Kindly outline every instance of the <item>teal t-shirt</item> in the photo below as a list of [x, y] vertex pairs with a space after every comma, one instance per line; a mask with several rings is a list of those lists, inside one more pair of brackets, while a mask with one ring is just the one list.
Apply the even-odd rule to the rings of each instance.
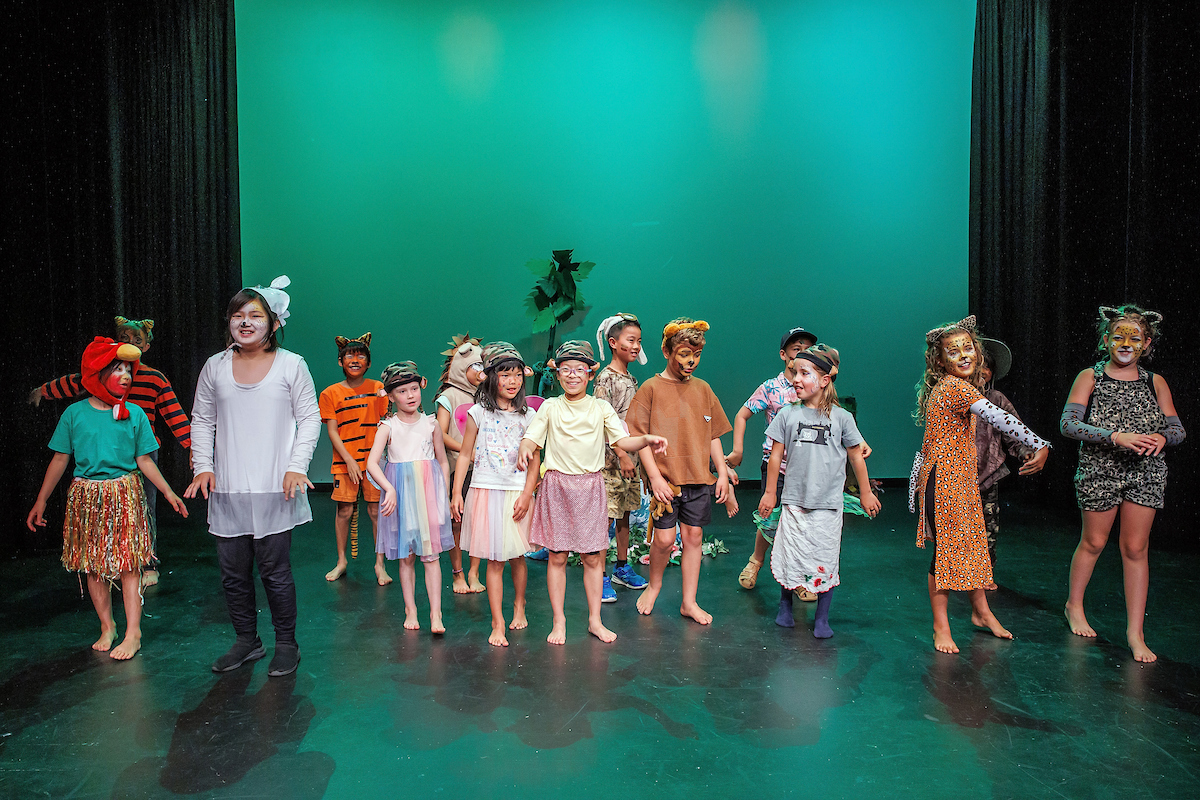
[[48, 447], [55, 452], [71, 454], [75, 460], [74, 477], [95, 480], [107, 480], [121, 477], [137, 468], [136, 458], [153, 452], [159, 448], [144, 410], [131, 403], [126, 403], [130, 416], [125, 420], [114, 420], [111, 409], [97, 409], [86, 399], [69, 406], [60, 418]]

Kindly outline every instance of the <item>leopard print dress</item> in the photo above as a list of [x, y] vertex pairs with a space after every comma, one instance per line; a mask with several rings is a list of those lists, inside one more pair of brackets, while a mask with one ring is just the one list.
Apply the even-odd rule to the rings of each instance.
[[[937, 590], [978, 590], [993, 581], [978, 482], [977, 452], [975, 446], [975, 417], [969, 408], [983, 396], [973, 385], [957, 377], [946, 376], [935, 386], [927, 400], [921, 470], [917, 483], [920, 501], [917, 546], [924, 548], [926, 540], [936, 540], [933, 576]], [[934, 530], [929, 529], [925, 507], [930, 470], [934, 470]]]

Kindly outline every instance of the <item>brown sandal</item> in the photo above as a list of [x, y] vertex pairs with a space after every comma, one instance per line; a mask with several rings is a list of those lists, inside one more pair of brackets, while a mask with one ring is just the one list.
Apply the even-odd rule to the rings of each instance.
[[739, 583], [743, 589], [752, 589], [756, 586], [758, 572], [764, 564], [751, 556], [748, 562], [739, 575]]

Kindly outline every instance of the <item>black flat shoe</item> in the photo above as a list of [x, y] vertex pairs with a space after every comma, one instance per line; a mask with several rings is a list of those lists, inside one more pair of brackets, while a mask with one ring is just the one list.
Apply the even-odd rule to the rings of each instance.
[[297, 644], [277, 644], [275, 652], [270, 662], [268, 672], [268, 677], [279, 677], [291, 674], [297, 670], [300, 660], [300, 651]]
[[256, 637], [253, 641], [237, 640], [227, 653], [218, 658], [212, 665], [212, 672], [217, 673], [229, 672], [238, 668], [250, 661], [260, 659], [265, 656], [265, 650], [260, 639]]

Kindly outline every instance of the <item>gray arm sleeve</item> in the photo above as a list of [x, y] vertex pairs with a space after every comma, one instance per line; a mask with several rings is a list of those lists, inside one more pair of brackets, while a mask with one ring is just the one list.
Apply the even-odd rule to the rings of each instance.
[[1076, 440], [1095, 443], [1110, 443], [1114, 431], [1087, 424], [1082, 420], [1086, 409], [1083, 404], [1075, 403], [1067, 403], [1064, 407], [1060, 420], [1060, 430], [1063, 435]]
[[1180, 419], [1178, 416], [1171, 416], [1166, 418], [1168, 424], [1166, 429], [1160, 432], [1164, 437], [1168, 445], [1178, 445], [1184, 441], [1186, 434]]
[[1037, 436], [1023, 423], [1016, 417], [1004, 411], [986, 399], [981, 398], [971, 405], [970, 411], [995, 428], [1002, 434], [1023, 444], [1039, 449], [1048, 446], [1049, 442]]

